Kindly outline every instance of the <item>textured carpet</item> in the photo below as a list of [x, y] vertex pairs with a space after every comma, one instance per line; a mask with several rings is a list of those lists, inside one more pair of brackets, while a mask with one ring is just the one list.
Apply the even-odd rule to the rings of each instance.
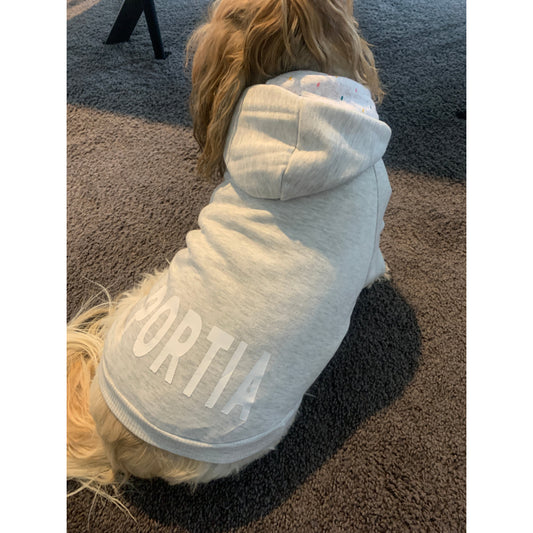
[[[418, 531], [457, 532], [466, 530], [465, 287], [465, 1], [379, 0], [355, 5], [363, 34], [372, 44], [388, 95], [378, 112], [394, 131], [386, 159], [393, 190], [381, 246], [393, 273], [393, 282], [379, 283], [360, 294], [349, 332], [333, 360], [306, 396], [298, 420], [278, 449], [234, 478], [215, 482], [191, 492], [188, 488], [138, 480], [121, 497], [136, 521], [109, 503], [82, 492], [67, 500], [68, 531], [122, 532], [327, 531]], [[205, 13], [206, 1], [160, 0], [156, 2], [164, 44], [171, 54], [165, 61], [154, 61], [146, 24], [142, 18], [129, 43], [103, 46], [122, 0], [69, 0], [68, 4], [68, 296], [67, 307], [69, 317], [103, 285], [114, 295], [131, 286], [143, 273], [165, 265], [185, 243], [186, 232], [195, 228], [199, 211], [208, 201], [213, 187], [194, 178], [196, 151], [187, 106], [190, 84], [183, 63], [184, 42]]]

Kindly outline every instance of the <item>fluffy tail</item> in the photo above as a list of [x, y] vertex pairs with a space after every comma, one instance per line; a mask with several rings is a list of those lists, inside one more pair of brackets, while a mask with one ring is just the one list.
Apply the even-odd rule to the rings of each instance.
[[90, 488], [98, 492], [101, 485], [107, 485], [114, 482], [114, 475], [102, 441], [96, 430], [94, 421], [89, 411], [89, 392], [102, 352], [104, 332], [111, 307], [110, 302], [92, 308], [76, 316], [67, 326], [67, 479], [75, 478], [82, 484], [82, 488]]

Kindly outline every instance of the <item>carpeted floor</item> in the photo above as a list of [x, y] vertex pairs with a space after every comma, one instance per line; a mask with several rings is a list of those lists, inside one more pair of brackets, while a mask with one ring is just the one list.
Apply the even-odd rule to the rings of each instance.
[[[466, 530], [465, 285], [465, 0], [446, 0], [436, 3], [419, 0], [363, 0], [354, 8], [365, 37], [371, 42], [388, 95], [378, 112], [394, 131], [386, 158], [393, 192], [381, 245], [393, 274], [393, 282], [381, 283], [362, 293], [353, 315], [351, 329], [333, 360], [307, 395], [296, 423], [277, 450], [232, 479], [216, 482], [193, 491], [183, 487], [169, 487], [161, 482], [136, 481], [121, 497], [136, 521], [111, 504], [84, 492], [67, 499], [68, 532], [259, 532], [414, 531], [457, 532]], [[199, 211], [208, 201], [213, 187], [194, 177], [196, 150], [186, 105], [190, 87], [182, 56], [186, 38], [204, 15], [206, 0], [160, 0], [156, 2], [165, 47], [172, 53], [165, 61], [154, 61], [146, 25], [142, 18], [129, 43], [103, 46], [122, 0], [68, 0], [68, 316], [105, 285], [113, 296], [130, 287], [143, 273], [162, 266], [184, 245], [186, 232], [195, 228]]]

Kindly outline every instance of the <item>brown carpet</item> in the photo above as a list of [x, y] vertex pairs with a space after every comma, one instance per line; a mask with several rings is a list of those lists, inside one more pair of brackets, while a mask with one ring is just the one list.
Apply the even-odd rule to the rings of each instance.
[[[407, 99], [418, 104], [419, 124], [429, 119], [424, 104], [453, 113], [465, 103], [412, 97], [389, 77], [389, 97], [381, 112], [394, 131], [388, 163], [393, 192], [381, 245], [392, 272], [393, 282], [380, 283], [362, 293], [354, 312], [351, 328], [339, 351], [306, 397], [296, 423], [278, 449], [237, 476], [201, 487], [195, 493], [184, 487], [169, 487], [163, 482], [138, 480], [121, 497], [136, 521], [111, 504], [84, 491], [67, 500], [68, 532], [267, 532], [406, 531], [457, 532], [466, 530], [465, 293], [465, 227], [464, 122], [455, 117], [439, 121], [416, 136], [417, 113], [408, 119], [395, 113]], [[191, 16], [176, 41], [163, 32], [163, 38], [174, 54], [164, 62], [153, 62], [146, 28], [140, 23], [130, 43], [109, 48], [101, 44], [121, 3], [113, 0], [71, 2], [69, 28], [68, 178], [68, 313], [69, 317], [103, 285], [114, 295], [131, 286], [143, 273], [165, 265], [184, 244], [187, 231], [195, 228], [199, 211], [207, 203], [213, 187], [194, 178], [196, 148], [186, 114], [187, 81], [178, 57], [186, 34], [197, 21], [205, 2], [184, 3], [179, 16]], [[384, 78], [388, 55], [395, 44], [383, 38]], [[157, 9], [171, 17], [177, 3], [165, 1]], [[405, 134], [411, 139], [409, 164], [403, 165]], [[454, 144], [439, 143], [439, 134], [449, 141], [451, 127], [455, 127]], [[428, 136], [433, 136], [435, 159], [427, 152]], [[373, 43], [371, 20], [363, 18], [368, 26], [367, 37]], [[173, 92], [162, 90], [179, 82], [180, 88]], [[398, 2], [380, 2], [392, 9]], [[362, 3], [359, 15], [369, 14]]]

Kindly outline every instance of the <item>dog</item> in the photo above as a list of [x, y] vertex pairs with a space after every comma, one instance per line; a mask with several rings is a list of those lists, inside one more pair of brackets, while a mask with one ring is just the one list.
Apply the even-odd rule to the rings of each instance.
[[186, 248], [177, 252], [167, 269], [145, 276], [142, 283], [112, 302], [94, 307], [77, 315], [67, 326], [67, 476], [90, 488], [121, 484], [131, 476], [195, 485], [231, 475], [276, 447], [294, 421], [303, 396], [336, 351], [346, 333], [359, 292], [385, 274], [386, 266], [378, 244], [391, 191], [382, 158], [391, 135], [390, 128], [378, 118], [375, 105], [384, 97], [370, 47], [359, 33], [351, 0], [218, 0], [211, 5], [206, 22], [196, 29], [187, 45], [187, 57], [192, 59], [192, 91], [190, 103], [194, 135], [201, 149], [197, 169], [200, 178], [220, 181], [198, 219], [199, 229], [188, 232]]

